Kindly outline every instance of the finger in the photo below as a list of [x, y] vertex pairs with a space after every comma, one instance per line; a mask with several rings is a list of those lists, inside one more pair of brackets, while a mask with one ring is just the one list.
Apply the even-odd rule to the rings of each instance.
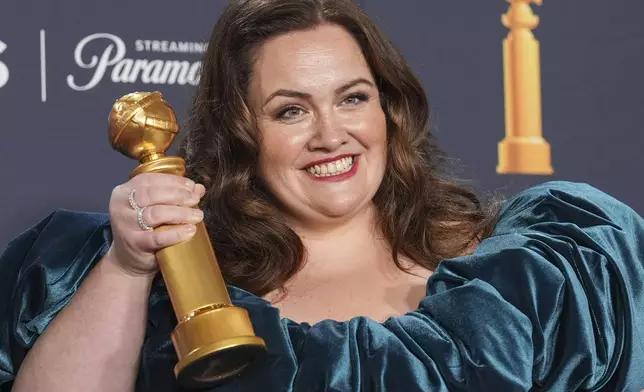
[[[196, 186], [193, 190], [188, 190], [184, 187], [170, 186], [142, 186], [135, 190], [134, 198], [136, 203], [139, 207], [145, 207], [157, 205], [195, 206], [198, 203], [202, 195], [200, 195], [200, 188]], [[127, 204], [129, 207], [129, 202]]]
[[143, 236], [140, 237], [141, 245], [141, 250], [151, 253], [187, 240], [193, 237], [196, 232], [196, 226], [191, 224], [183, 225], [167, 228], [162, 230], [152, 231]]
[[[203, 220], [203, 212], [196, 208], [165, 205], [154, 205], [144, 209], [142, 215], [144, 223], [151, 227], [158, 227], [164, 225], [195, 224]], [[136, 224], [138, 228], [138, 222]]]
[[183, 188], [189, 191], [193, 191], [196, 185], [194, 181], [185, 177], [177, 175], [164, 173], [144, 173], [136, 176], [130, 180], [131, 187], [135, 189], [142, 186], [153, 186], [176, 187]]
[[201, 184], [196, 184], [195, 188], [195, 192], [199, 195], [199, 198], [201, 198], [205, 195], [206, 191], [205, 186]]

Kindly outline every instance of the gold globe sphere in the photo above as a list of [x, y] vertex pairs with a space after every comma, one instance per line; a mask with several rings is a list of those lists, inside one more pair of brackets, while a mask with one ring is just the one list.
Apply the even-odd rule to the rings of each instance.
[[166, 102], [160, 92], [135, 92], [123, 96], [114, 103], [109, 116], [109, 136], [112, 148], [133, 159], [144, 161], [148, 156], [157, 155], [163, 155], [170, 146], [179, 131], [178, 123], [174, 112], [170, 105]]

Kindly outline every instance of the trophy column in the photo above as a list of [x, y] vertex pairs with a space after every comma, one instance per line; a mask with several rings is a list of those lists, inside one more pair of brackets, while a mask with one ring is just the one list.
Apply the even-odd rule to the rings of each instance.
[[[172, 334], [172, 340], [179, 360], [175, 368], [175, 374], [180, 384], [189, 387], [205, 387], [219, 384], [242, 371], [246, 366], [266, 352], [264, 341], [255, 335], [247, 310], [232, 305], [203, 220], [198, 224], [196, 233], [191, 239], [160, 250], [156, 255], [178, 322]], [[131, 174], [130, 178], [143, 173], [166, 173], [185, 176], [185, 161], [179, 157], [165, 156], [165, 151], [169, 148], [179, 129], [174, 112], [159, 92], [145, 93], [138, 92], [126, 95], [115, 102], [109, 117], [109, 134], [112, 148], [141, 163]], [[167, 226], [154, 229], [165, 230]]]
[[507, 0], [511, 5], [507, 13], [501, 17], [503, 24], [511, 30], [503, 44], [505, 99], [505, 113], [506, 131], [505, 138], [498, 144], [498, 173], [535, 174], [549, 174], [553, 172], [550, 161], [550, 145], [542, 136], [542, 127], [539, 44], [534, 37], [531, 30], [538, 26], [539, 20], [530, 7], [530, 3], [542, 4], [542, 0]]

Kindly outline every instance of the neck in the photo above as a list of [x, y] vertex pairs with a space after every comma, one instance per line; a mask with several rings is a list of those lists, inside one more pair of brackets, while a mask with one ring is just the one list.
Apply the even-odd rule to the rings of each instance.
[[377, 211], [373, 204], [351, 217], [341, 222], [315, 226], [311, 225], [307, 226], [293, 225], [293, 229], [301, 238], [307, 253], [304, 267], [299, 273], [300, 277], [313, 276], [317, 278], [332, 277], [369, 266], [369, 268], [380, 267], [387, 269], [396, 267], [391, 260], [391, 251], [379, 228], [377, 221]]

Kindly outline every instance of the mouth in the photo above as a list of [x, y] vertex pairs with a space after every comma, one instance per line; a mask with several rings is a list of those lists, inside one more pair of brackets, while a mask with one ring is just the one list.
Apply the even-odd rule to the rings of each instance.
[[352, 171], [357, 157], [355, 156], [346, 156], [330, 162], [320, 163], [312, 165], [304, 169], [307, 172], [314, 177], [320, 178], [333, 177], [342, 175]]

